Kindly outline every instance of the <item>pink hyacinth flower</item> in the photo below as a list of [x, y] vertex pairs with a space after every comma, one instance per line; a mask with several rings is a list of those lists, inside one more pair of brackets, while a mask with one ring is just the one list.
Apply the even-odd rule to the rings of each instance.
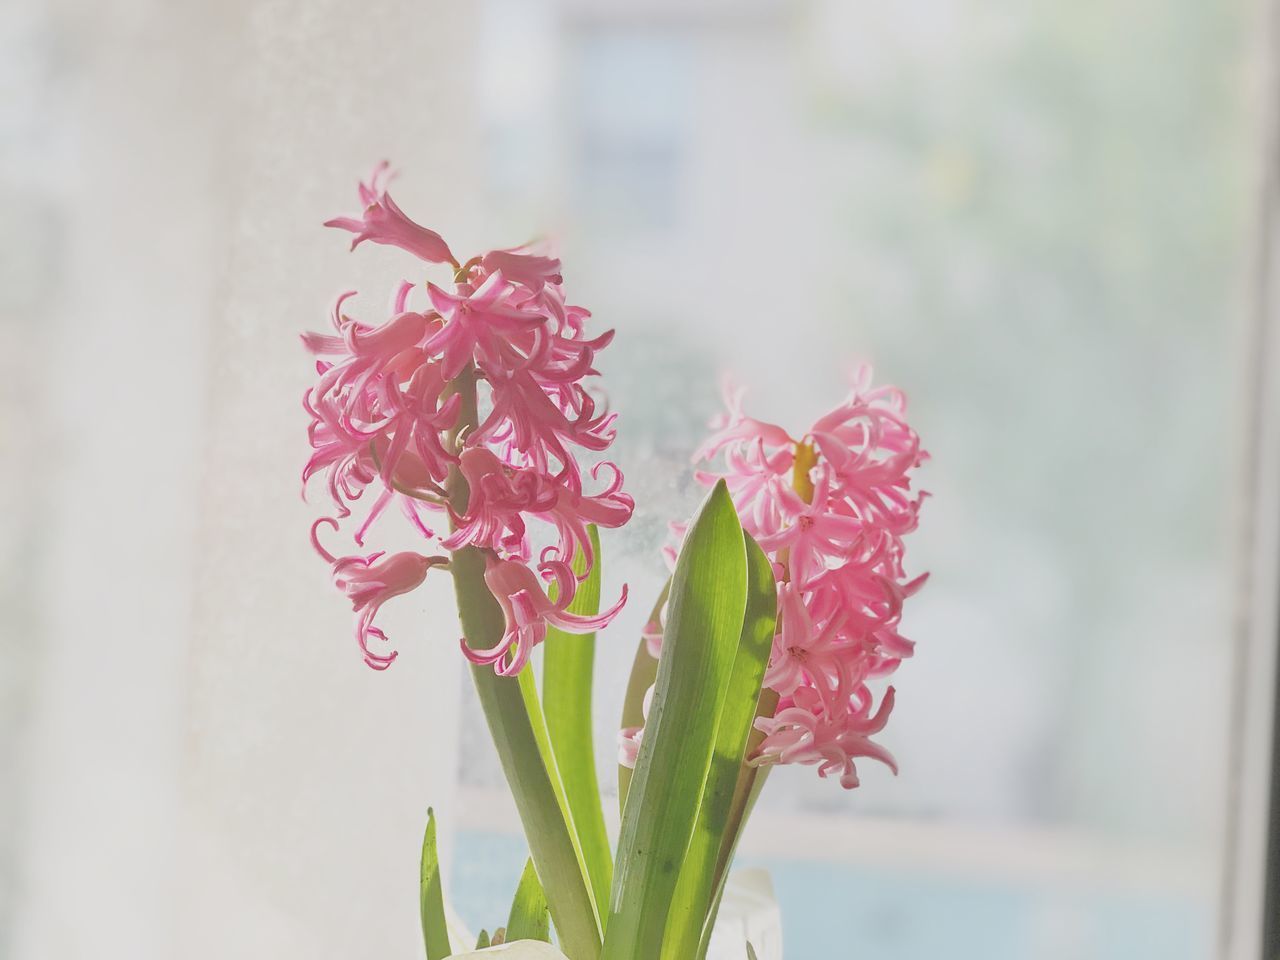
[[316, 355], [337, 357], [333, 362], [319, 362], [320, 380], [304, 395], [304, 406], [313, 418], [309, 436], [315, 452], [303, 471], [303, 481], [321, 470], [328, 472], [330, 493], [342, 518], [350, 514], [349, 503], [360, 496], [376, 474], [384, 485], [354, 538], [361, 545], [368, 528], [398, 493], [404, 513], [427, 537], [432, 535], [419, 513], [423, 502], [415, 493], [425, 488], [439, 488], [454, 457], [444, 448], [440, 436], [455, 422], [459, 406], [458, 396], [443, 397], [446, 385], [439, 366], [424, 354], [421, 344], [439, 324], [423, 314], [405, 311], [376, 327], [343, 316], [341, 307], [351, 294], [341, 295], [332, 315], [337, 335], [305, 334], [303, 343]]
[[351, 244], [352, 249], [365, 241], [399, 247], [428, 262], [458, 264], [443, 238], [439, 234], [412, 221], [395, 203], [385, 188], [385, 183], [390, 177], [388, 161], [383, 161], [374, 170], [368, 182], [359, 184], [359, 196], [364, 209], [360, 218], [342, 217], [326, 220], [325, 226], [346, 230], [356, 234]]
[[857, 551], [855, 546], [864, 534], [866, 526], [857, 519], [834, 510], [828, 500], [829, 480], [827, 473], [822, 471], [811, 503], [805, 504], [796, 497], [801, 506], [782, 531], [758, 537], [761, 548], [769, 552], [788, 549], [791, 580], [805, 587], [833, 563], [841, 564]]
[[577, 464], [568, 451], [566, 442], [594, 451], [602, 451], [612, 444], [615, 437], [613, 413], [595, 414], [595, 402], [584, 391], [574, 398], [574, 406], [556, 402], [546, 384], [527, 369], [499, 372], [485, 369], [492, 391], [493, 409], [473, 435], [478, 440], [501, 445], [523, 456], [539, 469], [548, 471], [555, 462], [569, 468], [569, 482], [577, 482]]
[[664, 627], [660, 617], [649, 621], [644, 625], [641, 631], [641, 638], [645, 644], [647, 653], [654, 659], [658, 659], [661, 653], [664, 631]]
[[785, 763], [817, 765], [819, 775], [825, 778], [833, 772], [839, 772], [841, 785], [849, 790], [859, 785], [855, 760], [862, 757], [875, 759], [885, 764], [896, 776], [898, 767], [891, 753], [869, 738], [883, 730], [894, 705], [895, 690], [888, 687], [876, 712], [871, 711], [872, 700], [869, 692], [864, 692], [859, 705], [853, 713], [839, 718], [831, 718], [826, 714], [817, 692], [810, 688], [800, 688], [791, 702], [782, 704], [773, 717], [757, 718], [756, 728], [766, 734], [754, 764]]
[[816, 625], [801, 590], [792, 582], [784, 582], [779, 586], [778, 632], [775, 638], [773, 654], [764, 679], [764, 685], [783, 696], [791, 696], [803, 685], [812, 686], [831, 700], [847, 698], [852, 689], [849, 665], [848, 641], [840, 635], [846, 621], [846, 612], [836, 609], [821, 626]]
[[477, 288], [467, 283], [458, 283], [456, 293], [450, 293], [432, 283], [427, 285], [428, 295], [434, 308], [444, 320], [444, 326], [425, 344], [428, 352], [441, 355], [445, 378], [453, 379], [473, 357], [496, 367], [505, 368], [523, 361], [510, 344], [545, 323], [545, 317], [533, 311], [517, 307], [513, 300], [514, 289], [499, 272], [488, 276]]
[[[643, 739], [644, 725], [621, 728], [618, 734], [617, 744], [618, 750], [618, 761], [620, 765], [632, 769], [636, 766], [639, 752]], [[642, 700], [642, 719], [647, 723], [655, 687], [650, 685]]]
[[485, 581], [504, 612], [506, 629], [499, 643], [488, 649], [469, 648], [464, 638], [461, 642], [463, 653], [473, 663], [494, 665], [497, 674], [514, 677], [525, 666], [534, 648], [545, 639], [548, 624], [573, 634], [591, 633], [606, 626], [622, 608], [628, 593], [624, 585], [620, 599], [611, 608], [595, 616], [587, 616], [569, 613], [566, 609], [574, 590], [574, 576], [568, 564], [556, 562], [542, 564], [550, 570], [559, 588], [559, 600], [552, 602], [544, 592], [536, 574], [527, 565], [511, 560], [500, 560], [490, 556], [486, 564]]
[[500, 272], [510, 280], [539, 294], [547, 284], [558, 286], [562, 284], [561, 261], [557, 258], [540, 254], [532, 247], [519, 247], [514, 249], [489, 251], [480, 261], [485, 271], [492, 273]]
[[748, 417], [743, 413], [743, 399], [745, 395], [745, 388], [735, 386], [726, 379], [722, 385], [722, 391], [728, 411], [712, 420], [713, 433], [694, 454], [694, 460], [710, 459], [730, 444], [758, 443], [767, 448], [792, 447], [796, 442], [785, 429], [780, 426]]
[[377, 670], [388, 668], [399, 653], [377, 653], [369, 649], [370, 638], [385, 642], [386, 634], [373, 623], [381, 608], [388, 600], [416, 589], [424, 580], [431, 567], [449, 562], [442, 556], [429, 557], [410, 552], [401, 552], [389, 555], [379, 552], [363, 556], [333, 557], [318, 542], [317, 529], [321, 523], [327, 523], [337, 529], [338, 524], [330, 518], [322, 518], [313, 525], [312, 536], [314, 547], [333, 564], [331, 573], [334, 585], [348, 597], [356, 614], [355, 635], [367, 664]]
[[460, 515], [451, 510], [456, 531], [442, 542], [450, 550], [466, 545], [481, 546], [503, 555], [528, 560], [528, 546], [524, 536], [526, 515], [553, 524], [558, 534], [561, 555], [583, 554], [585, 565], [577, 579], [585, 579], [595, 562], [587, 525], [616, 529], [628, 521], [634, 510], [634, 499], [621, 492], [621, 475], [616, 466], [605, 460], [591, 470], [594, 479], [603, 468], [610, 471], [613, 479], [602, 493], [586, 496], [535, 469], [511, 466], [485, 447], [469, 447], [460, 456], [459, 468], [467, 482], [469, 493], [466, 511]]
[[541, 476], [533, 472], [522, 473], [504, 463], [496, 454], [484, 447], [471, 447], [461, 452], [459, 469], [466, 481], [469, 493], [465, 513], [459, 514], [450, 508], [455, 530], [442, 544], [446, 549], [455, 550], [467, 545], [477, 546], [524, 560], [528, 559], [524, 514], [551, 508], [558, 495], [552, 485], [541, 483]]

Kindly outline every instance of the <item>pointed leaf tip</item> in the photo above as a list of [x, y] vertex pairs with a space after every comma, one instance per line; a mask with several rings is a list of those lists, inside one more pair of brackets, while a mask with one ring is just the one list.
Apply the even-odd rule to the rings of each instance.
[[534, 940], [550, 942], [550, 919], [546, 899], [533, 862], [529, 858], [522, 873], [511, 909], [506, 931], [506, 940]]
[[451, 945], [448, 937], [436, 840], [436, 825], [433, 809], [429, 808], [427, 825], [424, 834], [420, 867], [420, 914], [426, 952], [428, 960], [443, 960], [451, 955]]

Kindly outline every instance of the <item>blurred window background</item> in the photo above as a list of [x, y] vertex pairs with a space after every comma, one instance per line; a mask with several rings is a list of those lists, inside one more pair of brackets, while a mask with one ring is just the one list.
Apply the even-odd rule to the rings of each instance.
[[[364, 945], [412, 945], [414, 832], [429, 801], [443, 813], [455, 907], [477, 929], [503, 917], [525, 851], [456, 643], [449, 590], [427, 591], [394, 615], [410, 641], [388, 676], [367, 676], [305, 540], [306, 510], [291, 502], [304, 449], [297, 399], [309, 375], [294, 332], [323, 324], [328, 295], [356, 280], [373, 306], [393, 277], [317, 225], [354, 204], [353, 179], [386, 153], [402, 171], [397, 200], [460, 247], [510, 245], [547, 232], [560, 244], [569, 294], [619, 335], [601, 365], [621, 431], [614, 451], [639, 506], [632, 525], [604, 539], [606, 595], [629, 583], [632, 602], [597, 645], [597, 744], [602, 783], [612, 789], [616, 717], [639, 630], [662, 581], [666, 526], [699, 502], [688, 459], [718, 407], [721, 374], [749, 386], [748, 411], [799, 431], [839, 399], [858, 360], [904, 390], [931, 459], [920, 479], [930, 498], [908, 559], [933, 578], [906, 615], [918, 653], [895, 678], [899, 702], [885, 735], [902, 775], [865, 763], [855, 793], [797, 767], [773, 775], [743, 847], [744, 863], [769, 867], [782, 905], [788, 957], [810, 958], [852, 936], [850, 954], [877, 959], [1208, 960], [1233, 950], [1234, 862], [1236, 819], [1244, 638], [1257, 616], [1247, 594], [1258, 333], [1252, 318], [1266, 128], [1265, 0], [1058, 2], [485, 0], [463, 14], [438, 4], [265, 2], [187, 15], [135, 0], [100, 52], [91, 16], [76, 4], [16, 4], [3, 17], [6, 82], [24, 94], [2, 108], [5, 218], [42, 226], [7, 252], [6, 452], [40, 463], [47, 427], [59, 441], [55, 490], [78, 495], [98, 428], [76, 386], [14, 359], [78, 355], [102, 388], [152, 370], [148, 324], [170, 324], [180, 362], [160, 385], [193, 392], [164, 435], [185, 437], [163, 476], [201, 491], [196, 501], [126, 502], [93, 549], [109, 559], [114, 536], [152, 565], [129, 588], [170, 598], [173, 619], [107, 631], [120, 650], [70, 678], [98, 606], [53, 618], [31, 597], [54, 596], [68, 573], [94, 577], [75, 553], [83, 530], [65, 520], [46, 551], [43, 512], [14, 511], [2, 544], [16, 627], [6, 638], [4, 756], [26, 775], [7, 796], [0, 870], [15, 957], [80, 956], [81, 938], [46, 931], [66, 891], [57, 876], [111, 820], [80, 809], [80, 762], [97, 753], [81, 693], [132, 703], [139, 716], [104, 735], [130, 740], [140, 770], [118, 795], [160, 784], [167, 832], [143, 867], [155, 886], [194, 863], [167, 933], [123, 932], [194, 958], [248, 943], [244, 956], [338, 956]], [[134, 306], [133, 351], [80, 327], [103, 322], [84, 308], [104, 219], [161, 250], [151, 225], [188, 190], [186, 258], [164, 288], [178, 305], [185, 275], [210, 285], [199, 304], [163, 311], [118, 276], [112, 317]], [[170, 119], [177, 130], [141, 159], [119, 137]], [[56, 509], [23, 471], [6, 470], [6, 499]], [[182, 563], [168, 565], [146, 549], [167, 523]], [[124, 177], [153, 209], [107, 194]], [[164, 268], [153, 255], [129, 267], [139, 281]], [[107, 861], [123, 849], [95, 838], [87, 856]], [[408, 885], [378, 903], [392, 866]], [[144, 396], [116, 401], [124, 417], [150, 408]], [[132, 126], [107, 122], [142, 95]], [[93, 145], [110, 144], [108, 173], [93, 165]], [[135, 729], [178, 731], [139, 746]], [[155, 75], [180, 82], [172, 99], [156, 89]], [[111, 917], [140, 907], [117, 891]], [[114, 453], [155, 450], [132, 435]], [[103, 669], [123, 687], [97, 691]]]

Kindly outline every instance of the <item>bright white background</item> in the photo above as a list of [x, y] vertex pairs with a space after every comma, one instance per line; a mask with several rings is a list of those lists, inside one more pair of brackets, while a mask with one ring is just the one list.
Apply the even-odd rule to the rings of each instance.
[[1258, 332], [1250, 322], [1263, 138], [1262, 2], [714, 2], [256, 3], [188, 5], [17, 0], [0, 13], [0, 213], [3, 217], [0, 590], [6, 614], [0, 680], [0, 951], [19, 959], [417, 956], [415, 860], [426, 805], [439, 810], [463, 910], [508, 896], [505, 858], [521, 855], [456, 649], [457, 627], [444, 580], [388, 610], [403, 656], [380, 676], [359, 664], [344, 607], [304, 542], [311, 512], [297, 497], [308, 367], [295, 332], [323, 324], [333, 293], [358, 286], [372, 306], [415, 264], [394, 250], [346, 250], [319, 222], [355, 207], [354, 180], [385, 155], [401, 168], [396, 200], [463, 250], [510, 245], [543, 231], [559, 238], [571, 294], [619, 333], [602, 366], [622, 424], [617, 454], [640, 506], [633, 525], [606, 540], [607, 591], [629, 582], [635, 601], [600, 642], [598, 720], [602, 781], [612, 782], [610, 732], [638, 628], [660, 579], [664, 527], [697, 502], [687, 465], [725, 370], [751, 386], [751, 410], [799, 428], [839, 397], [845, 372], [861, 358], [906, 390], [932, 460], [914, 564], [935, 574], [907, 621], [920, 653], [898, 676], [899, 708], [885, 738], [904, 768], [897, 780], [868, 764], [855, 795], [798, 770], [774, 777], [745, 854], [775, 870], [795, 958], [852, 935], [864, 957], [1209, 958], [1231, 943], [1233, 786], [1248, 661], [1251, 429]]

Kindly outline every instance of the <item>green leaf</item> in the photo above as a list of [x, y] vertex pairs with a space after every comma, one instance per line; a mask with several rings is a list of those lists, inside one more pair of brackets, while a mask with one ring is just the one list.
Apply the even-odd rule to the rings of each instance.
[[482, 929], [477, 939], [476, 950], [479, 950], [487, 948], [491, 945], [490, 937], [487, 931]]
[[748, 960], [757, 960], [757, 956], [752, 945], [748, 942], [746, 945], [747, 955]]
[[[592, 733], [592, 676], [596, 635], [571, 635], [550, 626], [543, 647], [543, 707], [553, 755], [563, 784], [563, 791], [600, 915], [606, 914], [613, 870], [612, 855], [601, 802]], [[597, 528], [592, 524], [587, 528], [595, 562], [589, 575], [580, 583], [567, 611], [575, 614], [593, 616], [599, 612], [601, 585], [601, 552]], [[578, 551], [573, 560], [574, 573], [581, 574], [587, 565], [584, 551]]]
[[428, 960], [441, 960], [451, 955], [451, 949], [444, 910], [442, 888], [436, 842], [436, 826], [433, 809], [428, 808], [428, 824], [424, 836], [420, 865], [420, 912], [426, 952]]
[[549, 913], [546, 899], [532, 860], [526, 862], [517, 888], [506, 929], [505, 940], [538, 940], [550, 943], [549, 928]]
[[[649, 654], [646, 640], [642, 636], [638, 645], [629, 679], [620, 720], [620, 729], [644, 726], [643, 706], [644, 696], [656, 680], [658, 661]], [[619, 810], [624, 810], [633, 772], [631, 768], [618, 764]], [[650, 613], [647, 623], [657, 620], [670, 593], [671, 579], [667, 579]]]
[[[584, 877], [588, 876], [580, 845], [564, 789], [563, 782], [552, 746], [549, 732], [538, 695], [537, 685], [531, 662], [517, 675], [521, 695], [533, 734], [548, 774], [554, 794], [568, 828], [580, 869]], [[597, 917], [601, 911], [597, 905], [596, 910]]]
[[723, 480], [709, 494], [688, 532], [675, 571], [654, 696], [623, 820], [603, 956], [607, 960], [652, 960], [658, 956], [667, 915], [698, 810], [743, 625], [747, 591], [747, 559], [741, 526]]
[[734, 797], [761, 694], [762, 682], [772, 648], [777, 613], [776, 584], [770, 562], [755, 541], [744, 533], [747, 562], [747, 592], [744, 619], [715, 737], [713, 753], [694, 829], [684, 856], [662, 946], [662, 957], [680, 960], [696, 955], [705, 922], [715, 897], [715, 868], [723, 845], [737, 838], [726, 837], [726, 830], [742, 825], [730, 823]]
[[[563, 781], [552, 745], [548, 728], [538, 696], [536, 681], [531, 662], [518, 675], [519, 688], [531, 729], [550, 781], [552, 789], [568, 831], [581, 876], [590, 884], [590, 876], [564, 787]], [[606, 905], [597, 901], [593, 890], [588, 886], [597, 925]]]
[[[716, 863], [713, 881], [714, 896], [704, 924], [697, 960], [706, 956], [715, 922], [727, 882], [729, 871], [743, 827], [750, 814], [771, 770], [771, 766], [751, 766], [744, 762], [741, 767], [731, 804], [724, 836]], [[765, 688], [761, 693], [755, 717], [773, 717], [779, 698], [775, 691]], [[747, 744], [746, 756], [754, 755], [765, 735], [753, 728]]]
[[[600, 926], [594, 902], [558, 789], [558, 775], [544, 757], [544, 749], [519, 679], [497, 676], [490, 666], [473, 665], [472, 674], [499, 758], [518, 810], [531, 853], [548, 900], [550, 912], [566, 954], [577, 960], [595, 960], [601, 948]], [[469, 646], [481, 648], [495, 646], [504, 631], [504, 614], [483, 580], [484, 557], [476, 548], [467, 547], [454, 552], [451, 563], [464, 635]]]

